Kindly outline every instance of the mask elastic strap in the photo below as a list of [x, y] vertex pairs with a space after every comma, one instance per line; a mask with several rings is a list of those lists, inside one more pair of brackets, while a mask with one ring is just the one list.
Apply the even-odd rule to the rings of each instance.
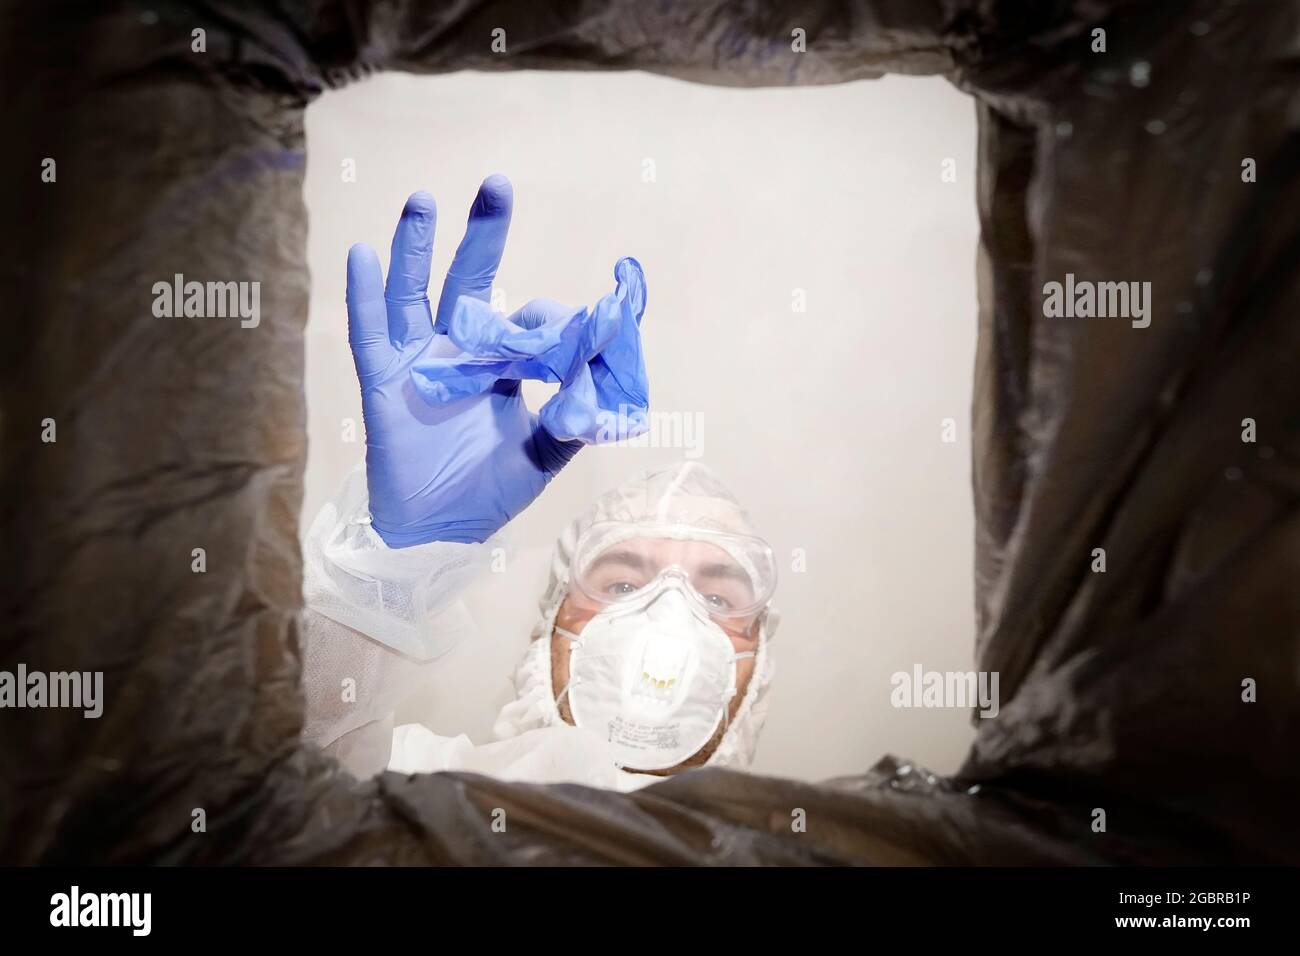
[[[731, 698], [728, 698], [723, 705], [723, 733], [729, 728]], [[733, 663], [746, 659], [752, 659], [756, 657], [755, 651], [733, 653]]]
[[[723, 716], [723, 732], [725, 733], [729, 727], [730, 719], [730, 706], [731, 700], [730, 698], [724, 703]], [[757, 656], [755, 651], [733, 653], [733, 663], [746, 659], [753, 659]]]
[[568, 693], [572, 682], [572, 680], [568, 681], [562, 690], [555, 700], [556, 706], [558, 708], [564, 700]]
[[[571, 648], [581, 646], [581, 641], [578, 635], [561, 627], [557, 624], [553, 624], [553, 630], [561, 635], [570, 641]], [[567, 696], [574, 680], [570, 672], [570, 677], [559, 694], [554, 698], [557, 709]]]
[[[581, 639], [578, 635], [554, 623], [553, 630], [563, 636], [570, 641], [572, 645], [581, 646]], [[748, 653], [752, 656], [753, 652]]]

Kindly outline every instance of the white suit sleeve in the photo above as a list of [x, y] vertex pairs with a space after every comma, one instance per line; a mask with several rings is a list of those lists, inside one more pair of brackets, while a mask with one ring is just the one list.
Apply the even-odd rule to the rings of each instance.
[[626, 792], [664, 780], [660, 776], [628, 773], [616, 767], [614, 750], [604, 738], [585, 730], [565, 724], [537, 728], [507, 739], [476, 746], [464, 735], [453, 738], [439, 736], [420, 724], [406, 724], [396, 728], [392, 736], [392, 752], [388, 770], [408, 774], [454, 770], [485, 774], [502, 780], [544, 784], [571, 783]]
[[320, 510], [304, 539], [304, 611], [302, 626], [303, 687], [306, 699], [305, 738], [336, 755], [353, 774], [366, 776], [382, 770], [389, 761], [394, 710], [427, 676], [439, 656], [474, 634], [474, 622], [458, 598], [474, 577], [489, 565], [495, 542], [479, 545], [436, 543], [401, 549], [389, 549], [370, 526], [364, 464], [351, 471], [337, 497]]

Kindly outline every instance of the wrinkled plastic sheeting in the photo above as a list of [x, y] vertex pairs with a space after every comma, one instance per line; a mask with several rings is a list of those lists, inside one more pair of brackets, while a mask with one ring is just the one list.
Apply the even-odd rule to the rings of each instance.
[[[0, 855], [7, 862], [922, 863], [1300, 861], [1297, 766], [1300, 749], [1300, 470], [1300, 332], [1295, 4], [956, 1], [461, 4], [454, 16], [423, 2], [282, 2], [263, 6], [212, 3], [19, 4], [5, 15], [3, 68], [11, 105], [5, 163], [7, 339], [3, 376], [4, 668], [104, 671], [106, 706], [98, 722], [63, 710], [3, 712]], [[356, 782], [298, 738], [302, 718], [295, 622], [300, 606], [297, 525], [304, 457], [303, 329], [306, 310], [303, 108], [320, 91], [379, 68], [434, 72], [462, 69], [643, 69], [702, 82], [746, 86], [831, 83], [895, 72], [944, 74], [973, 96], [979, 117], [979, 340], [973, 416], [980, 669], [1000, 672], [1002, 704], [951, 781], [890, 757], [863, 775], [818, 786], [702, 769], [627, 796], [571, 786], [527, 786], [457, 773]], [[151, 286], [174, 276], [261, 281], [261, 324], [154, 318]], [[1042, 284], [1077, 278], [1152, 283], [1153, 321], [1043, 318]], [[494, 28], [506, 29], [507, 54], [490, 52]], [[491, 831], [493, 809], [507, 810], [508, 833]], [[39, 181], [44, 158], [56, 160], [57, 182]], [[207, 53], [191, 52], [196, 27], [206, 29]], [[1241, 702], [1244, 680], [1257, 681], [1257, 703]], [[1106, 573], [1092, 573], [1093, 549], [1105, 548]], [[1093, 29], [1105, 29], [1107, 52], [1092, 53]], [[807, 53], [791, 51], [794, 29], [806, 30]], [[44, 419], [56, 421], [57, 442], [41, 442]], [[1256, 422], [1257, 442], [1242, 442], [1243, 418]], [[1255, 161], [1258, 181], [1242, 182], [1243, 160]], [[192, 832], [195, 808], [206, 811], [206, 833]]]

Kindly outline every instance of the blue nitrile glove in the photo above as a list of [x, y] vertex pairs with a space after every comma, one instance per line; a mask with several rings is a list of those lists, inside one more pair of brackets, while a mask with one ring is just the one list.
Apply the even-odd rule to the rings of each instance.
[[[409, 198], [394, 236], [387, 289], [376, 252], [361, 243], [351, 248], [348, 259], [349, 338], [360, 383], [367, 440], [366, 462], [372, 526], [390, 548], [436, 541], [484, 542], [531, 502], [586, 441], [605, 440], [586, 426], [611, 401], [640, 402], [644, 419], [645, 376], [637, 327], [645, 303], [644, 278], [635, 260], [620, 260], [618, 289], [589, 312], [542, 300], [531, 302], [508, 320], [500, 320], [486, 305], [502, 253], [511, 215], [512, 189], [504, 176], [485, 179], [470, 212], [467, 229], [444, 284], [436, 333], [427, 293], [436, 217], [435, 201], [425, 192]], [[469, 342], [476, 322], [510, 322], [494, 346], [483, 340], [484, 355], [471, 354], [446, 334], [459, 312], [470, 317], [454, 324]], [[543, 377], [563, 385], [544, 407], [540, 422], [522, 403], [519, 377]], [[542, 364], [516, 367], [485, 354], [511, 336], [537, 332], [524, 360]]]
[[645, 284], [641, 268], [634, 258], [623, 258], [615, 266], [616, 290], [590, 310], [574, 309], [549, 300], [534, 300], [507, 318], [480, 299], [461, 296], [450, 316], [447, 336], [460, 352], [449, 357], [427, 353], [413, 362], [412, 377], [416, 387], [430, 404], [441, 404], [486, 391], [502, 379], [562, 382], [561, 389], [541, 408], [540, 421], [549, 434], [558, 439], [597, 443], [631, 438], [645, 431], [648, 408], [648, 388], [639, 333], [639, 321], [645, 307]]

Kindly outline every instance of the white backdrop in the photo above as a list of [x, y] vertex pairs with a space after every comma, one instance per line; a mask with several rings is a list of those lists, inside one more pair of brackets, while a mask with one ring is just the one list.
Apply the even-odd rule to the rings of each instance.
[[[535, 296], [588, 305], [613, 288], [612, 266], [620, 255], [634, 255], [645, 267], [649, 293], [643, 329], [653, 412], [688, 415], [702, 427], [696, 448], [586, 448], [509, 531], [516, 550], [506, 573], [487, 575], [467, 597], [482, 635], [449, 656], [428, 690], [404, 705], [401, 717], [484, 742], [532, 626], [554, 536], [591, 498], [640, 470], [697, 454], [732, 486], [780, 557], [778, 679], [755, 771], [814, 779], [864, 770], [886, 751], [912, 757], [940, 772], [956, 769], [972, 736], [968, 710], [903, 710], [890, 706], [890, 674], [920, 663], [929, 671], [973, 668], [972, 522], [968, 428], [975, 331], [974, 113], [970, 100], [939, 79], [894, 78], [825, 88], [761, 90], [711, 88], [643, 74], [523, 73], [420, 77], [385, 75], [324, 96], [307, 112], [312, 301], [306, 342], [310, 448], [303, 519], [308, 522], [362, 453], [357, 386], [346, 341], [344, 256], [353, 241], [372, 243], [386, 264], [392, 230], [408, 193], [427, 188], [439, 202], [433, 303], [478, 184], [491, 171], [508, 174], [515, 186], [515, 217], [497, 285], [510, 312]], [[956, 419], [956, 442], [940, 440], [945, 418]], [[357, 421], [358, 443], [342, 440], [346, 419]], [[529, 387], [534, 409], [554, 387]], [[950, 158], [956, 182], [941, 176]]]

